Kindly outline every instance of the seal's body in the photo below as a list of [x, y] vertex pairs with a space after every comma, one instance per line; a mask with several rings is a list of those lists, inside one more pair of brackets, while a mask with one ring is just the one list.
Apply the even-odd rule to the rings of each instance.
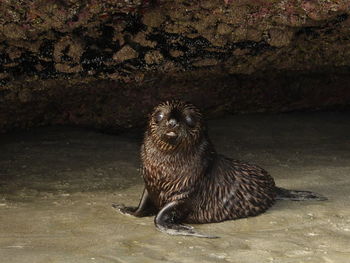
[[207, 129], [200, 112], [194, 105], [178, 101], [164, 102], [156, 107], [151, 115], [141, 150], [142, 174], [145, 184], [145, 189], [140, 203], [137, 208], [116, 206], [122, 213], [134, 215], [139, 217], [156, 214], [155, 223], [158, 229], [169, 234], [190, 235], [201, 237], [212, 237], [196, 232], [192, 227], [180, 224], [183, 222], [192, 223], [208, 223], [254, 216], [266, 211], [278, 199], [303, 200], [315, 199], [320, 200], [326, 199], [314, 193], [306, 191], [292, 191], [276, 187], [273, 178], [263, 169], [258, 166], [235, 160], [230, 159], [224, 156], [217, 154], [207, 134]]

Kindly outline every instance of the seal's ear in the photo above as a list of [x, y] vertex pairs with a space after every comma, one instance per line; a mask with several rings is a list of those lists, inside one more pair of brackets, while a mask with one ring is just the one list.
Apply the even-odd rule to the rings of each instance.
[[147, 115], [147, 122], [151, 121], [152, 117], [152, 112], [149, 112]]

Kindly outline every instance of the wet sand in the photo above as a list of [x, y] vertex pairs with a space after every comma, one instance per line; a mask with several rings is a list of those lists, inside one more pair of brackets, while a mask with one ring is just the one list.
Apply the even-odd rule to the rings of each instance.
[[234, 158], [256, 163], [269, 171], [278, 185], [286, 188], [315, 191], [329, 197], [327, 202], [302, 202], [280, 201], [265, 213], [256, 217], [214, 224], [196, 225], [197, 231], [220, 236], [219, 240], [169, 236], [155, 230], [152, 217], [135, 218], [118, 214], [111, 206], [112, 202], [137, 205], [143, 186], [138, 170], [139, 164], [138, 150], [141, 138], [135, 134], [114, 136], [82, 129], [63, 127], [37, 128], [26, 132], [0, 135], [0, 262], [85, 262], [226, 262], [249, 263], [264, 262], [303, 263], [348, 263], [350, 255], [350, 113], [321, 112], [269, 115], [262, 114], [235, 116], [209, 121], [210, 135], [219, 152]]

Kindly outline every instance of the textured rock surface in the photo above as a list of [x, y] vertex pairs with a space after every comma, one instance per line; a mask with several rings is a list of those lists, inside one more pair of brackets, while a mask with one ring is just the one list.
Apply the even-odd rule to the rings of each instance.
[[56, 123], [64, 123], [116, 129], [139, 125], [150, 108], [160, 100], [175, 96], [191, 100], [211, 112], [279, 111], [349, 104], [350, 92], [346, 87], [349, 81], [350, 51], [349, 43], [350, 27], [350, 3], [346, 0], [329, 1], [323, 0], [305, 1], [301, 0], [289, 1], [284, 0], [268, 1], [239, 0], [233, 1], [212, 0], [204, 1], [165, 0], [161, 1], [44, 0], [25, 1], [3, 0], [0, 11], [0, 130]]

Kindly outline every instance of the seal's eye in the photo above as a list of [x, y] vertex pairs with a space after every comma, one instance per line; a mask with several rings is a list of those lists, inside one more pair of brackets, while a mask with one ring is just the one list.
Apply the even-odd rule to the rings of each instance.
[[195, 120], [192, 116], [188, 115], [186, 117], [185, 115], [185, 120], [187, 125], [191, 127], [194, 127], [195, 125]]
[[155, 116], [155, 121], [158, 123], [163, 120], [164, 116], [164, 113], [160, 111], [156, 113]]

